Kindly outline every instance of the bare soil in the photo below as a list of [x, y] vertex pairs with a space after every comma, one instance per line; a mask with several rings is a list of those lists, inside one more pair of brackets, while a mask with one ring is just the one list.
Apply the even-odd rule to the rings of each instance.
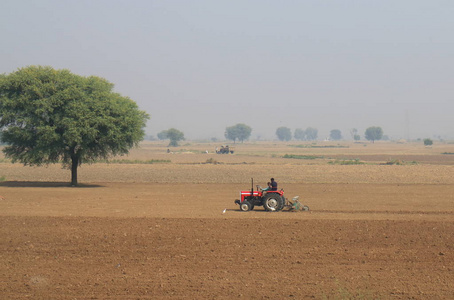
[[[128, 159], [170, 159], [170, 163], [150, 164], [103, 164], [83, 165], [79, 173], [80, 187], [68, 187], [69, 171], [57, 166], [31, 168], [5, 162], [0, 163], [0, 176], [6, 178], [0, 185], [0, 299], [273, 299], [454, 299], [454, 168], [447, 156], [423, 152], [432, 150], [412, 145], [357, 145], [336, 149], [301, 149], [280, 144], [237, 145], [234, 155], [201, 154], [206, 144], [186, 146], [173, 154], [165, 154], [165, 145], [155, 143], [132, 152]], [[301, 201], [312, 209], [308, 212], [289, 212], [267, 213], [261, 208], [246, 213], [240, 212], [233, 201], [239, 197], [239, 191], [251, 188], [250, 177], [263, 186], [270, 176], [274, 176], [289, 198], [299, 194]], [[423, 157], [417, 165], [382, 165], [378, 163], [348, 166], [327, 164], [328, 159], [310, 160], [282, 159], [280, 154], [291, 153], [306, 154], [308, 152], [349, 157], [355, 155], [389, 157], [414, 153]], [[436, 151], [454, 152], [452, 144]], [[218, 164], [206, 163], [207, 158], [213, 158]]]

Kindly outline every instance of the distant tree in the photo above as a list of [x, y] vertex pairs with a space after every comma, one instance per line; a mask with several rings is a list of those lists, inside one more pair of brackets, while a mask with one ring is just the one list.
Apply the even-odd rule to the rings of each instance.
[[429, 138], [425, 138], [427, 139], [424, 139], [424, 144], [425, 146], [429, 146], [433, 145], [433, 141]]
[[178, 145], [178, 142], [185, 139], [184, 137], [184, 133], [174, 128], [170, 128], [170, 129], [162, 131], [159, 133], [158, 134], [158, 138], [162, 140], [166, 139], [170, 139], [170, 142], [168, 146], [175, 147], [179, 146]]
[[169, 146], [173, 146], [174, 147], [178, 146], [178, 142], [182, 140], [185, 140], [184, 135], [184, 133], [174, 128], [171, 128], [167, 130], [167, 136], [170, 140]]
[[382, 139], [383, 135], [383, 131], [381, 127], [372, 126], [372, 127], [367, 128], [365, 132], [365, 138], [368, 140], [373, 142], [373, 143], [377, 140], [378, 140]]
[[71, 184], [77, 186], [77, 168], [83, 163], [89, 163], [99, 159], [107, 159], [112, 156], [126, 154], [143, 139], [146, 122], [148, 115], [139, 109], [135, 102], [113, 91], [113, 85], [106, 80], [95, 76], [85, 77], [73, 74], [67, 70], [56, 70], [50, 67], [30, 66], [7, 75], [0, 75], [0, 131], [2, 131], [2, 140], [8, 144], [3, 150], [5, 156], [29, 166], [37, 166], [60, 162], [71, 171]]
[[310, 127], [308, 127], [305, 131], [306, 136], [307, 140], [316, 140], [318, 136], [318, 129]]
[[145, 135], [144, 140], [150, 141], [154, 141], [157, 139], [152, 135]]
[[355, 128], [352, 128], [350, 131], [350, 133], [352, 137], [353, 139], [355, 134], [356, 135], [358, 132], [359, 131]]
[[294, 138], [297, 140], [305, 140], [306, 138], [306, 134], [304, 130], [299, 128], [297, 128], [296, 130], [295, 128], [294, 134]]
[[241, 123], [234, 125], [226, 128], [225, 135], [226, 139], [233, 140], [235, 144], [237, 139], [242, 142], [250, 137], [252, 131], [251, 127], [245, 124]]
[[167, 132], [168, 131], [164, 130], [160, 132], [157, 135], [158, 139], [160, 140], [164, 140], [168, 139]]
[[342, 139], [342, 135], [340, 130], [336, 129], [332, 129], [334, 130], [331, 130], [330, 134], [330, 138], [333, 140], [338, 140]]
[[278, 129], [277, 127], [276, 134], [277, 136], [280, 141], [287, 141], [291, 140], [292, 136], [291, 131], [291, 129], [287, 127], [279, 127]]

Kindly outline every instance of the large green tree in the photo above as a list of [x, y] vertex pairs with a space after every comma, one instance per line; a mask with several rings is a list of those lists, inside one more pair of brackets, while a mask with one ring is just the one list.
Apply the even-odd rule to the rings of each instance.
[[365, 138], [368, 140], [373, 142], [373, 144], [375, 140], [379, 140], [382, 139], [383, 135], [383, 131], [381, 127], [373, 126], [368, 128], [367, 128], [365, 132]]
[[233, 140], [235, 144], [237, 139], [242, 142], [250, 137], [252, 131], [251, 127], [245, 124], [241, 123], [234, 125], [226, 128], [225, 135], [226, 139]]
[[279, 127], [278, 129], [277, 127], [276, 134], [277, 136], [280, 141], [287, 141], [291, 140], [292, 136], [291, 131], [291, 129], [287, 127]]
[[25, 165], [41, 165], [60, 162], [71, 170], [71, 182], [74, 186], [78, 184], [77, 169], [83, 163], [89, 163], [99, 159], [107, 159], [113, 156], [126, 154], [143, 139], [146, 122], [149, 117], [145, 112], [140, 110], [134, 101], [113, 91], [113, 84], [102, 78], [93, 76], [85, 77], [74, 74], [67, 70], [56, 70], [50, 67], [30, 66], [7, 75], [0, 76], [0, 128], [3, 132], [2, 140], [8, 144], [3, 150], [6, 156]]
[[170, 128], [170, 129], [162, 131], [159, 133], [158, 134], [158, 138], [162, 140], [165, 139], [170, 139], [170, 142], [168, 146], [176, 147], [178, 146], [178, 142], [185, 139], [184, 134], [184, 133], [174, 128]]

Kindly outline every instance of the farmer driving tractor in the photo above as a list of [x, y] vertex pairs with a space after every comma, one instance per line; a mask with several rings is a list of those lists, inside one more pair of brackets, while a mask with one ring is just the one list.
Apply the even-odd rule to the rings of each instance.
[[277, 191], [277, 187], [278, 185], [276, 181], [275, 182], [274, 178], [271, 178], [271, 182], [268, 182], [267, 184], [267, 188], [262, 189], [262, 191]]

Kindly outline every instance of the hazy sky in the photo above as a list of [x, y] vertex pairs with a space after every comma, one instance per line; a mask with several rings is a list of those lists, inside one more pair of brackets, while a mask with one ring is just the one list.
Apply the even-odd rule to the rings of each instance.
[[182, 130], [188, 138], [222, 138], [226, 127], [244, 122], [253, 128], [252, 137], [275, 138], [276, 127], [304, 128], [311, 126], [319, 129], [319, 139], [328, 136], [331, 129], [340, 129], [345, 137], [350, 138], [349, 130], [356, 127], [362, 135], [368, 126], [380, 126], [392, 138], [423, 138], [438, 135], [454, 139], [454, 1], [450, 0], [355, 0], [268, 1], [264, 0], [193, 1], [109, 0], [0, 0], [0, 73], [9, 73], [28, 65], [48, 65], [58, 69], [68, 69], [77, 74], [101, 76], [115, 84], [115, 91], [131, 98], [151, 115], [146, 133], [156, 135], [159, 131], [173, 127]]

